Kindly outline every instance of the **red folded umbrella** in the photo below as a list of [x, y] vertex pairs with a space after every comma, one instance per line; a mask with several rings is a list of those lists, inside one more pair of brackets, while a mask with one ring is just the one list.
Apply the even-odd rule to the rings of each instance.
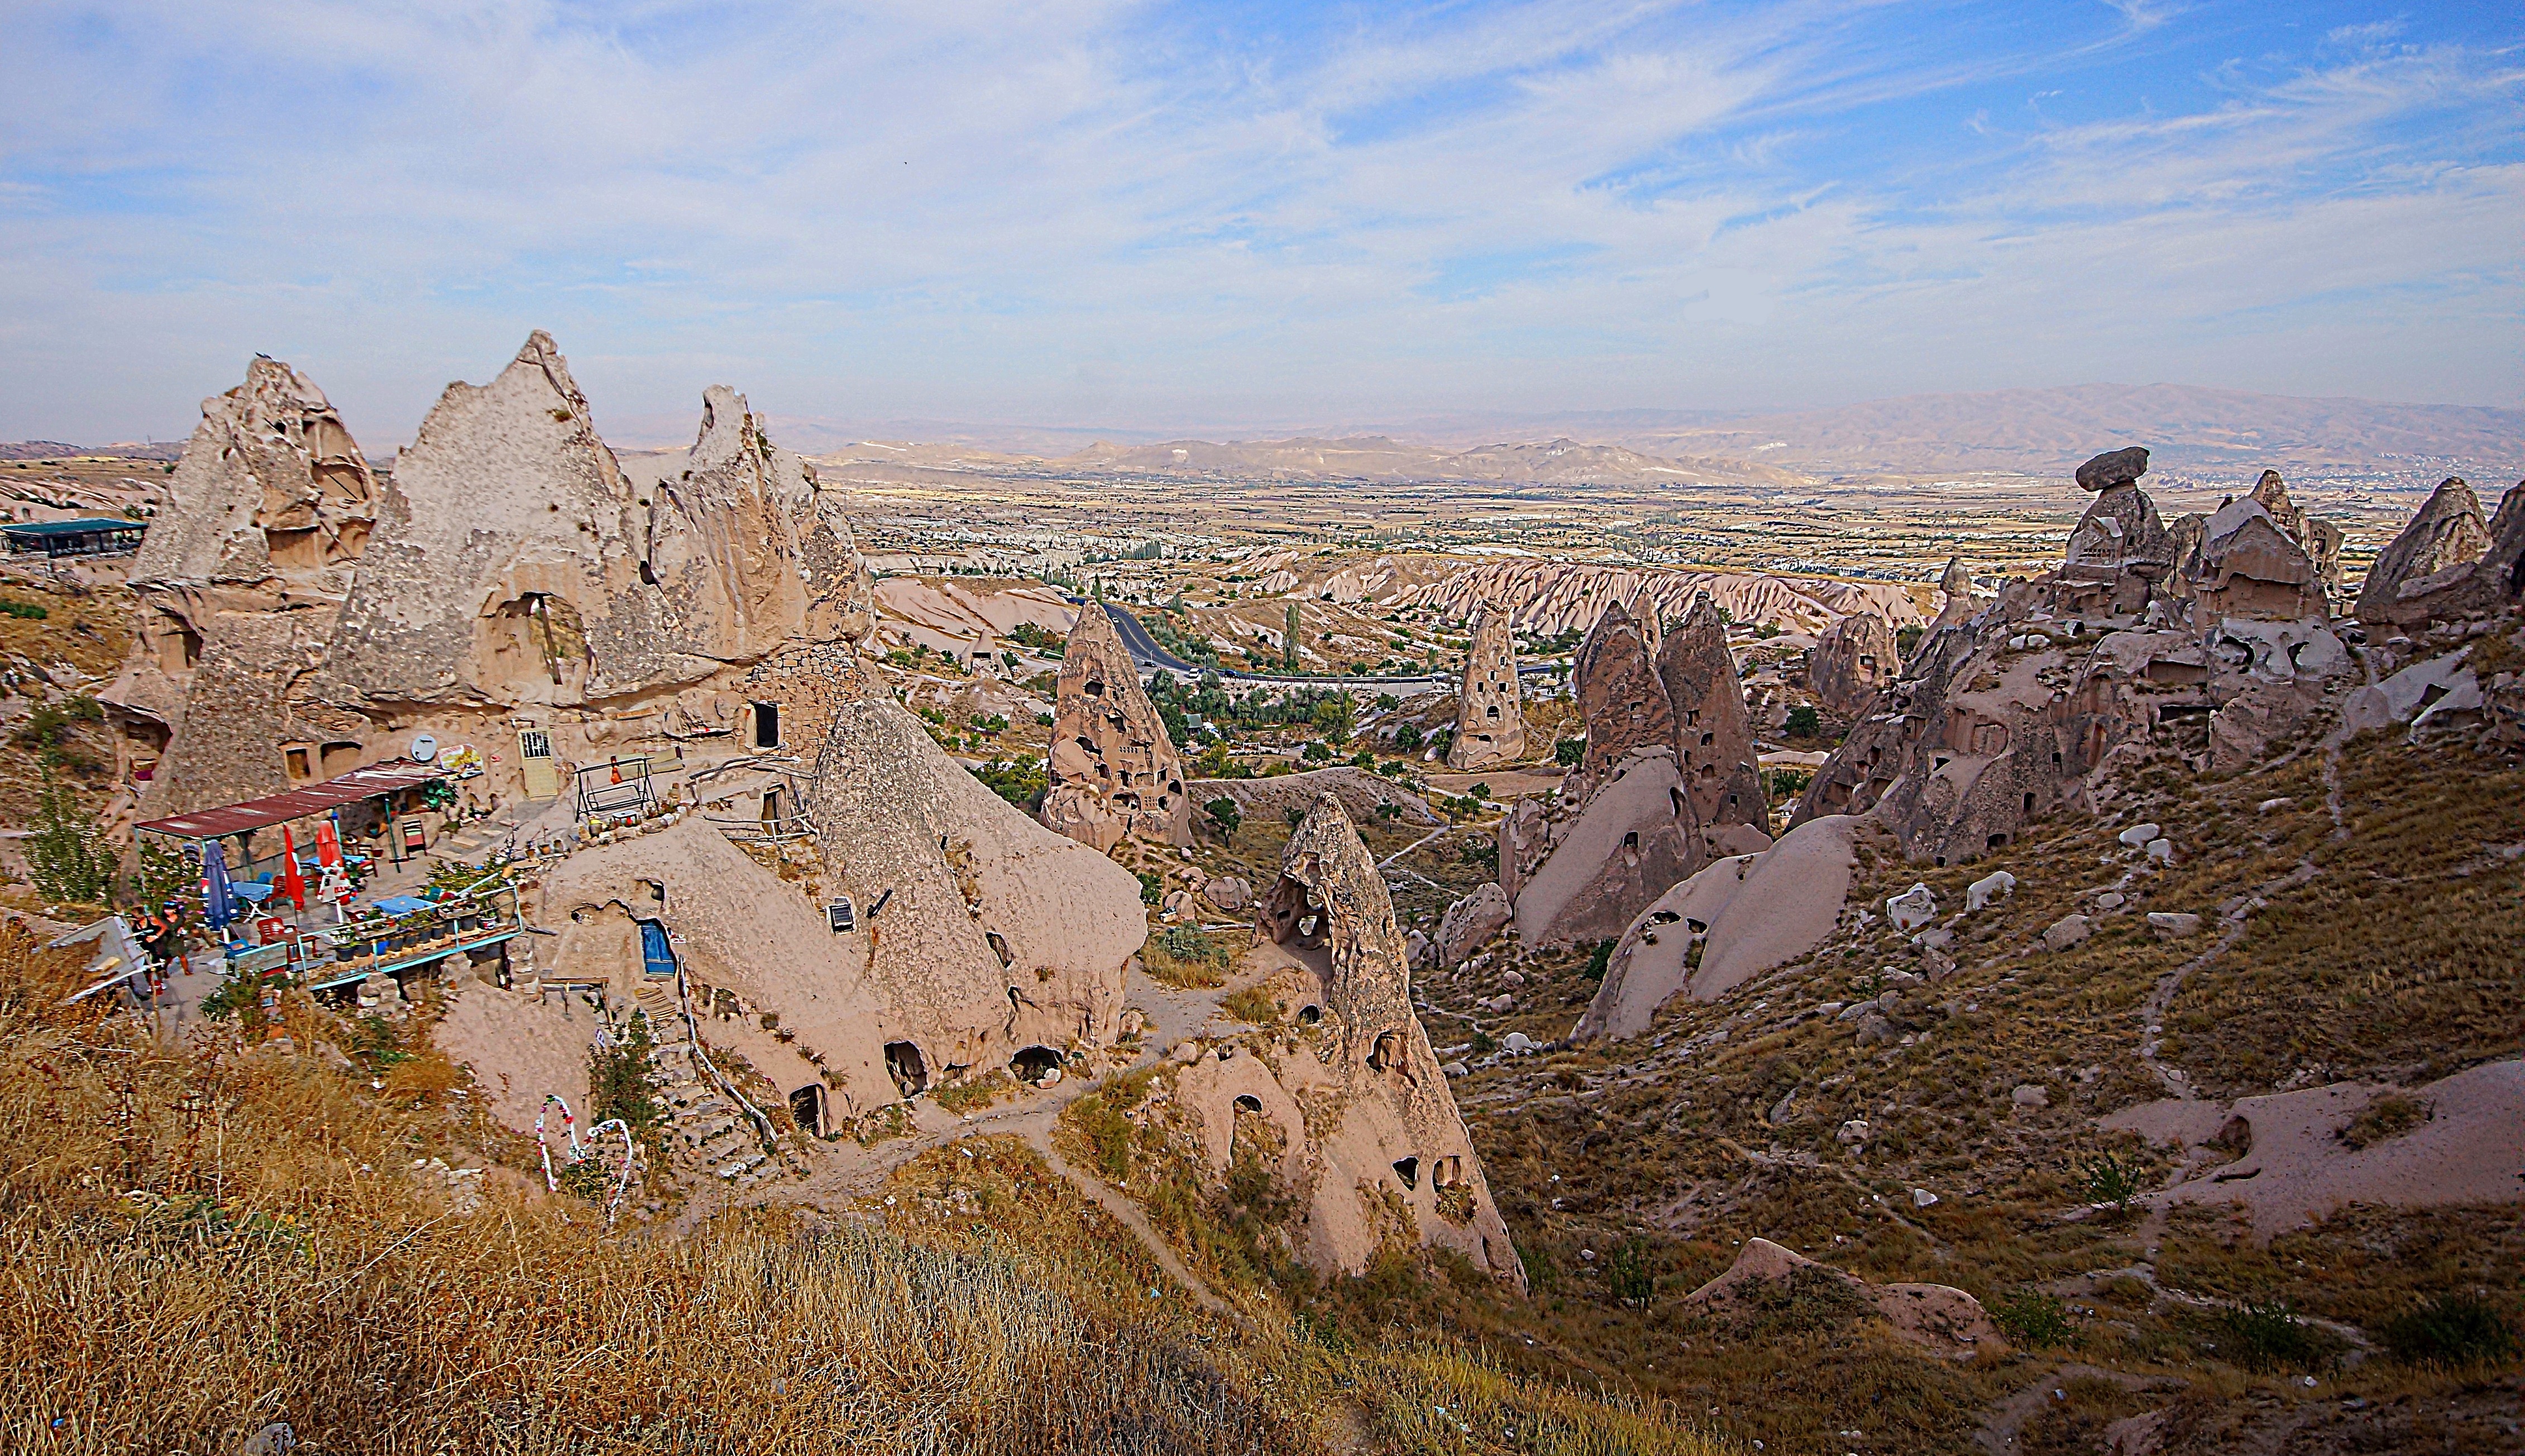
[[279, 893], [289, 898], [302, 913], [305, 908], [305, 885], [289, 829], [284, 824], [284, 871], [278, 887]]
[[342, 855], [334, 826], [329, 820], [319, 822], [316, 835], [319, 863], [326, 867], [338, 866], [342, 861]]

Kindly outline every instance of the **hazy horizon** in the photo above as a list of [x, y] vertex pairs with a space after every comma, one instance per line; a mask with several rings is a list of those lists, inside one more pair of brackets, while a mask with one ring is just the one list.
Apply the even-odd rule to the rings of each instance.
[[[369, 439], [405, 440], [448, 380], [489, 378], [535, 326], [554, 332], [604, 421], [687, 418], [704, 384], [733, 383], [774, 416], [1239, 438], [1443, 415], [1798, 411], [1913, 395], [2136, 378], [2298, 397], [2512, 407], [2525, 392], [2525, 21], [2481, 7], [2099, 3], [2082, 7], [1470, 4], [1416, 10], [1076, 3], [1025, 10], [496, 4], [428, 17], [319, 0], [21, 8], [11, 24], [19, 86], [0, 160], [7, 348], [0, 352], [0, 436], [84, 443], [177, 437], [258, 351], [305, 369]], [[625, 444], [672, 440], [644, 422]]]

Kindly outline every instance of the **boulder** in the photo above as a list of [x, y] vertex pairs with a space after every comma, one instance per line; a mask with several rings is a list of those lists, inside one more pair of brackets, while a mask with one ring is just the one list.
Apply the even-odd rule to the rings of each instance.
[[1886, 915], [1898, 930], [1905, 932], [1915, 931], [1928, 924], [1937, 916], [1937, 904], [1934, 895], [1924, 883], [1916, 883], [1906, 891], [1886, 899], [1884, 905]]
[[2048, 1108], [2050, 1104], [2048, 1092], [2043, 1086], [2032, 1084], [2021, 1084], [2012, 1089], [2010, 1095], [2011, 1106], [2018, 1109], [2035, 1110]]
[[1252, 901], [1252, 887], [1242, 877], [1222, 876], [1211, 880], [1204, 888], [1204, 897], [1220, 911], [1233, 912], [1246, 908]]
[[1433, 943], [1437, 965], [1451, 968], [1461, 963], [1509, 924], [1513, 910], [1507, 894], [1494, 882], [1485, 882], [1470, 894], [1454, 902], [1442, 918]]
[[2188, 938], [2199, 934], [2203, 926], [2203, 917], [2196, 913], [2180, 912], [2149, 912], [2145, 919], [2157, 939], [2166, 941]]
[[1988, 905], [2011, 894], [2016, 885], [2016, 879], [2010, 872], [1999, 871], [1967, 886], [1967, 912], [1977, 912]]
[[1636, 1036], [1647, 1029], [1658, 1009], [1683, 990], [1699, 1000], [1713, 1000], [1760, 974], [1813, 950], [1836, 924], [1851, 882], [1863, 824], [1850, 818], [1828, 817], [1800, 826], [1762, 853], [1716, 861], [1671, 889], [1625, 928], [1608, 961], [1605, 979], [1571, 1035], [1573, 1041]]
[[2092, 923], [2086, 915], [2073, 913], [2064, 916], [2048, 927], [2042, 934], [2042, 942], [2047, 948], [2056, 952], [2067, 949], [2086, 941], [2092, 934]]
[[2080, 465], [2075, 472], [2075, 480], [2080, 489], [2090, 492], [2101, 492], [2136, 481], [2146, 473], [2149, 463], [2149, 452], [2145, 447], [2131, 446], [2096, 455]]

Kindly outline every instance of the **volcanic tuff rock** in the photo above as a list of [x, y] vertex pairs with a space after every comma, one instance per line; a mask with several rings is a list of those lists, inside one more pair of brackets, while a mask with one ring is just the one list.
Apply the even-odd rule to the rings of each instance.
[[1863, 713], [1885, 684], [1898, 678], [1902, 666], [1897, 636], [1885, 619], [1870, 612], [1855, 613], [1826, 630], [1807, 655], [1806, 670], [1808, 689], [1826, 709], [1839, 714]]
[[1517, 677], [1514, 644], [1506, 612], [1485, 605], [1475, 611], [1471, 643], [1460, 680], [1456, 728], [1447, 756], [1449, 766], [1461, 772], [1484, 769], [1517, 761], [1526, 755], [1526, 737]]
[[1655, 624], [1638, 621], [1618, 601], [1608, 606], [1573, 655], [1572, 690], [1586, 729], [1586, 749], [1580, 764], [1562, 785], [1562, 798], [1582, 801], [1621, 758], [1640, 748], [1675, 745], [1676, 731], [1671, 702], [1657, 672]]
[[1496, 882], [1486, 882], [1452, 904], [1442, 918], [1431, 945], [1436, 964], [1450, 969], [1463, 961], [1509, 923], [1513, 912], [1508, 897]]
[[2007, 1344], [1977, 1299], [1964, 1290], [1941, 1285], [1905, 1283], [1876, 1286], [1841, 1270], [1810, 1260], [1765, 1238], [1750, 1238], [1729, 1270], [1688, 1294], [1683, 1302], [1688, 1310], [1723, 1316], [1737, 1309], [1757, 1309], [1775, 1304], [1782, 1293], [1822, 1292], [1816, 1286], [1838, 1286], [1861, 1297], [1888, 1321], [1896, 1335], [1906, 1341], [1951, 1358], [1968, 1358], [1983, 1351], [2005, 1353]]
[[202, 402], [202, 418], [175, 465], [168, 504], [144, 538], [129, 580], [140, 603], [132, 652], [116, 683], [100, 696], [125, 748], [125, 774], [142, 759], [157, 760], [140, 800], [148, 811], [168, 811], [283, 790], [291, 778], [281, 742], [333, 736], [296, 718], [289, 692], [320, 660], [376, 514], [377, 483], [367, 461], [321, 390], [285, 364], [258, 356], [240, 387]]
[[2279, 470], [2263, 470], [2249, 498], [2260, 505], [2274, 522], [2309, 558], [2325, 595], [2327, 609], [2343, 596], [2343, 566], [2340, 555], [2346, 538], [2341, 528], [2298, 508], [2290, 497]]
[[1068, 638], [1058, 682], [1057, 711], [1050, 755], [1051, 786], [1040, 814], [1045, 826], [1105, 853], [1132, 834], [1185, 848], [1192, 844], [1191, 801], [1185, 791], [1180, 757], [1109, 614], [1098, 605], [1081, 610]]
[[2399, 535], [2382, 551], [2368, 572], [2355, 603], [2354, 612], [2360, 621], [2376, 625], [2407, 625], [2429, 619], [2429, 609], [2419, 602], [2404, 604], [2402, 597], [2424, 598], [2440, 584], [2434, 578], [2473, 562], [2488, 552], [2492, 540], [2473, 490], [2463, 479], [2450, 477], [2440, 485]]
[[1301, 1252], [1315, 1268], [1360, 1273], [1389, 1238], [1416, 1236], [1420, 1245], [1450, 1248], [1522, 1289], [1523, 1274], [1433, 1049], [1411, 1009], [1407, 952], [1382, 877], [1337, 799], [1319, 798], [1284, 849], [1280, 878], [1258, 901], [1259, 939], [1277, 946], [1289, 965], [1264, 986], [1281, 996], [1306, 1034], [1290, 1038], [1267, 1059], [1227, 1049], [1193, 1061], [1177, 1079], [1174, 1094], [1204, 1115], [1214, 1167], [1223, 1172], [1236, 1140], [1246, 1135], [1238, 1110], [1270, 1118], [1279, 1149], [1270, 1155], [1276, 1183], [1296, 1193], [1308, 1209]]
[[1673, 747], [1661, 744], [1636, 750], [1615, 763], [1580, 805], [1560, 802], [1549, 810], [1539, 799], [1520, 799], [1499, 826], [1500, 884], [1513, 900], [1518, 937], [1529, 946], [1561, 946], [1613, 937], [1665, 890], [1707, 862], [1710, 851], [1697, 820]]
[[1122, 1006], [1124, 963], [1146, 939], [1146, 924], [1135, 877], [1101, 854], [1041, 828], [957, 764], [872, 677], [862, 692], [839, 704], [817, 763], [811, 802], [829, 889], [850, 895], [864, 908], [869, 974], [889, 1014], [889, 1038], [914, 1044], [929, 1077], [996, 1067], [1020, 1048], [1110, 1041]]
[[2045, 579], [2008, 585], [1998, 600], [1961, 621], [1943, 621], [1814, 777], [1792, 821], [1864, 811], [1893, 830], [1907, 855], [1959, 863], [2011, 841], [2055, 806], [2088, 802], [2088, 779], [2110, 760], [2163, 752], [2197, 771], [2239, 769], [2352, 685], [2352, 657], [2324, 621], [2319, 568], [2256, 497], [2238, 500], [2201, 522], [2179, 580], [2170, 574], [2173, 541], [2128, 475], [2134, 464], [2126, 455], [2089, 473], [2102, 490], [2072, 538], [2068, 561]]
[[2100, 492], [2136, 481], [2147, 472], [2150, 452], [2144, 447], [2133, 446], [2096, 455], [2080, 465], [2075, 472], [2075, 480], [2080, 489], [2091, 492]]
[[[281, 365], [259, 361], [245, 390], [214, 403], [138, 573], [175, 607], [140, 635], [116, 714], [125, 764], [166, 752], [143, 804], [152, 813], [179, 812], [396, 756], [421, 730], [451, 747], [479, 739], [489, 772], [464, 786], [468, 796], [549, 797], [553, 783], [526, 779], [516, 734], [544, 734], [562, 776], [573, 759], [671, 750], [675, 742], [744, 735], [752, 748], [776, 751], [818, 741], [833, 680], [824, 659], [849, 654], [873, 626], [873, 598], [840, 503], [794, 455], [772, 446], [733, 390], [711, 390], [692, 451], [645, 490], [624, 478], [550, 337], [538, 331], [490, 385], [451, 384], [387, 481], [376, 481], [315, 389]], [[292, 610], [228, 636], [203, 630], [205, 581], [231, 583]], [[215, 694], [188, 693], [232, 721], [217, 731], [179, 732], [187, 687], [167, 675], [206, 667]], [[257, 498], [260, 525], [239, 514]]]
[[1695, 816], [1706, 831], [1729, 823], [1767, 828], [1768, 812], [1742, 686], [1725, 636], [1725, 628], [1709, 597], [1698, 595], [1683, 621], [1665, 635], [1657, 655], [1658, 677], [1669, 702], [1682, 772], [1687, 779]]
[[1939, 582], [1942, 598], [1940, 609], [1932, 625], [1941, 628], [1960, 623], [1971, 616], [1977, 605], [1972, 594], [1970, 574], [1958, 557], [1951, 557]]
[[2257, 498], [2251, 497], [2231, 502], [2202, 523], [2197, 551], [2184, 572], [2198, 618], [2243, 617], [2292, 620], [2326, 617], [2328, 595], [2314, 560], [2284, 531]]
[[1621, 567], [1584, 562], [1514, 559], [1487, 561], [1450, 572], [1436, 581], [1414, 584], [1391, 599], [1398, 607], [1436, 607], [1451, 619], [1469, 620], [1483, 604], [1502, 609], [1515, 626], [1540, 637], [1590, 631], [1609, 605], [1621, 603], [1636, 616], [1660, 620], [1681, 617], [1697, 593], [1707, 592], [1736, 622], [1776, 624], [1795, 630], [1818, 630], [1852, 611], [1873, 611], [1900, 626], [1925, 619], [1906, 590], [1897, 585], [1804, 578]]

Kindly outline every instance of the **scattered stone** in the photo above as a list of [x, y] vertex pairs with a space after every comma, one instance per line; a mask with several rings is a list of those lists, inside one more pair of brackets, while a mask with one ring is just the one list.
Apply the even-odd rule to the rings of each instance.
[[1844, 1122], [1836, 1132], [1836, 1141], [1844, 1145], [1853, 1146], [1864, 1145], [1872, 1134], [1869, 1124], [1864, 1119], [1853, 1119]]
[[2018, 1109], [2044, 1109], [2050, 1106], [2048, 1092], [2043, 1086], [2032, 1084], [2021, 1084], [2011, 1090], [2010, 1098], [2011, 1105]]
[[1235, 912], [1247, 908], [1252, 902], [1252, 887], [1245, 879], [1234, 876], [1223, 876], [1210, 880], [1204, 890], [1204, 896], [1217, 909], [1227, 912]]
[[1940, 1202], [1939, 1195], [1924, 1189], [1914, 1189], [1909, 1191], [1915, 1208], [1926, 1208]]
[[1522, 1033], [1511, 1031], [1500, 1042], [1503, 1049], [1512, 1054], [1523, 1055], [1538, 1049], [1538, 1044]]
[[2166, 941], [2186, 938], [2199, 934], [2203, 924], [2203, 917], [2198, 914], [2182, 912], [2150, 912], [2145, 919], [2158, 939]]
[[2146, 853], [2149, 859], [2161, 865], [2170, 866], [2174, 860], [2174, 849], [2170, 840], [2162, 838], [2150, 840], [2146, 847]]
[[1450, 1078], [1461, 1078], [1469, 1075], [1469, 1067], [1461, 1060], [1452, 1060], [1442, 1065], [1442, 1074]]
[[2072, 913], [2056, 921], [2043, 932], [2042, 940], [2047, 948], [2056, 952], [2069, 948], [2087, 940], [2092, 933], [2092, 924], [2086, 915]]
[[2118, 910], [2127, 903], [2127, 897], [2118, 890], [2107, 890], [2094, 897], [2094, 902], [2098, 909], [2104, 911]]
[[1952, 929], [1938, 928], [1918, 933], [1910, 938], [1910, 944], [1930, 952], [1944, 952], [1955, 943], [1956, 936]]
[[1526, 983], [1526, 978], [1519, 972], [1512, 969], [1503, 973], [1500, 979], [1502, 984], [1512, 989], [1522, 988]]
[[2116, 836], [2117, 842], [2126, 848], [2136, 849], [2142, 849], [2151, 841], [2160, 837], [2161, 830], [2159, 825], [2154, 822], [2146, 822], [2124, 830]]

